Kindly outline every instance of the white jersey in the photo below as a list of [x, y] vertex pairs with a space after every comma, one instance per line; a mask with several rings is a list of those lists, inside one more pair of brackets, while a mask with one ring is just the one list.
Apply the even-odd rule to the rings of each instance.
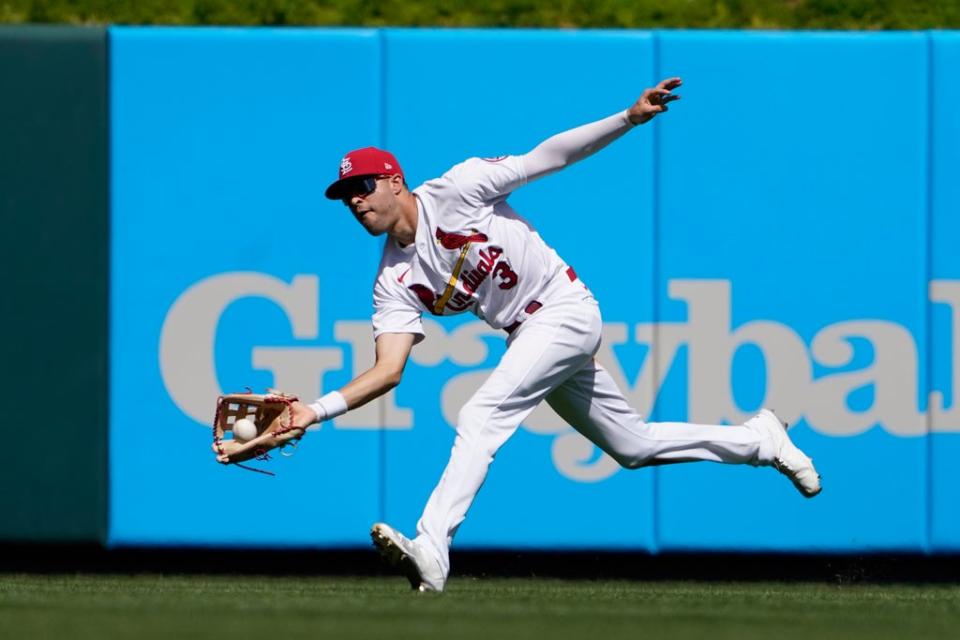
[[[418, 201], [418, 224], [414, 243], [403, 248], [392, 238], [387, 238], [374, 290], [374, 334], [391, 333], [423, 334], [420, 314], [449, 315], [470, 311], [495, 328], [506, 328], [524, 319], [532, 310], [531, 303], [545, 304], [557, 291], [569, 291], [572, 273], [553, 249], [546, 245], [534, 228], [507, 204], [506, 195], [527, 182], [523, 159], [517, 155], [493, 159], [473, 158], [455, 166], [440, 178], [428, 181], [413, 191]], [[566, 287], [552, 284], [560, 276]]]

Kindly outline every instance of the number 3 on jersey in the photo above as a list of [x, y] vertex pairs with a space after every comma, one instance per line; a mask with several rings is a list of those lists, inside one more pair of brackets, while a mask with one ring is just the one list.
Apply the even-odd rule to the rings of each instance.
[[501, 278], [502, 281], [498, 284], [499, 288], [505, 290], [513, 288], [518, 283], [518, 275], [511, 269], [507, 263], [501, 261], [494, 267], [493, 276]]
[[493, 278], [499, 278], [498, 287], [503, 290], [507, 290], [513, 288], [518, 283], [518, 275], [512, 270], [507, 262], [503, 261], [496, 262], [503, 252], [502, 248], [495, 246], [489, 246], [488, 251], [480, 250], [480, 255], [486, 264], [495, 264], [490, 272]]

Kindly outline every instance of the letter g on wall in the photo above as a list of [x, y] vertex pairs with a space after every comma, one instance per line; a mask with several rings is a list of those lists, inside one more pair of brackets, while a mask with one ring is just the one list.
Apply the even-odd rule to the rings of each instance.
[[211, 420], [211, 404], [214, 398], [222, 393], [217, 378], [214, 351], [217, 328], [221, 316], [228, 306], [237, 300], [248, 297], [265, 298], [278, 305], [290, 320], [294, 336], [299, 339], [315, 339], [318, 334], [318, 277], [313, 275], [298, 275], [288, 284], [277, 278], [259, 273], [247, 272], [232, 272], [209, 277], [191, 286], [178, 297], [168, 312], [161, 330], [159, 345], [159, 358], [162, 380], [171, 398], [180, 410], [193, 419], [204, 424]]

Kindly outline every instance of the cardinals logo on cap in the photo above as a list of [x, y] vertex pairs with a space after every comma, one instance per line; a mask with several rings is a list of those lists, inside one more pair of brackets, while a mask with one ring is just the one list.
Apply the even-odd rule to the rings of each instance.
[[350, 173], [353, 169], [353, 165], [349, 156], [344, 156], [340, 164], [340, 176], [341, 178], [345, 175]]

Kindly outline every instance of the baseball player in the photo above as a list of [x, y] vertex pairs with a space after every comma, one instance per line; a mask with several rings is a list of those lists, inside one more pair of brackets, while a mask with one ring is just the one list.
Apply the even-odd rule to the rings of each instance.
[[516, 189], [585, 158], [668, 109], [682, 80], [672, 77], [645, 91], [629, 109], [549, 138], [524, 155], [488, 159], [472, 158], [410, 191], [399, 163], [391, 153], [372, 147], [350, 151], [341, 161], [338, 180], [325, 191], [328, 198], [341, 200], [371, 236], [388, 235], [373, 292], [376, 364], [339, 389], [310, 404], [294, 404], [294, 423], [303, 426], [333, 418], [378, 397], [398, 385], [412, 347], [424, 337], [421, 314], [447, 315], [470, 311], [507, 335], [507, 351], [488, 379], [459, 412], [451, 457], [423, 512], [412, 540], [382, 522], [373, 526], [371, 537], [385, 559], [406, 574], [415, 590], [442, 591], [450, 571], [449, 548], [487, 474], [494, 455], [530, 413], [544, 400], [566, 421], [625, 468], [700, 460], [774, 467], [789, 478], [804, 496], [813, 497], [822, 489], [811, 460], [790, 441], [785, 426], [772, 412], [765, 409], [742, 425], [720, 426], [679, 423], [647, 423], [629, 406], [608, 372], [593, 359], [600, 342], [602, 322], [597, 301], [575, 272], [508, 203], [508, 196]]

